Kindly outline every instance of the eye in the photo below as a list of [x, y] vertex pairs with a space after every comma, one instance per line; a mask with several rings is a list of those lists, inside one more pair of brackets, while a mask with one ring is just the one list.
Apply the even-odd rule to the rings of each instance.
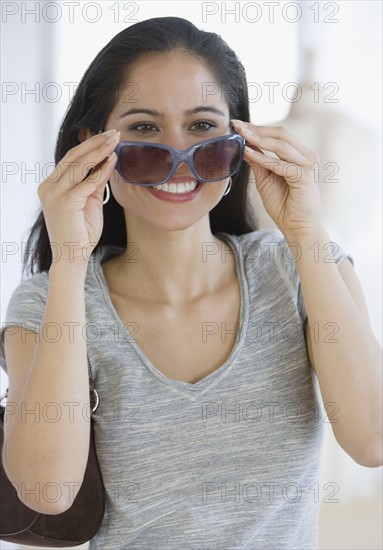
[[133, 130], [137, 130], [138, 132], [145, 133], [149, 133], [158, 129], [150, 122], [141, 122], [136, 124], [135, 124], [128, 129]]
[[206, 120], [199, 120], [201, 121], [196, 121], [191, 127], [191, 129], [194, 129], [198, 131], [208, 131], [217, 127], [218, 126], [214, 123], [210, 121]]

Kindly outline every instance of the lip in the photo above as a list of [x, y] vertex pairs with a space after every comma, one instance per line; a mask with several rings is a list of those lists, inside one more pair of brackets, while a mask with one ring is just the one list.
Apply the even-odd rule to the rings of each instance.
[[[202, 188], [201, 182], [197, 182], [197, 186], [194, 190], [187, 193], [177, 194], [179, 193], [171, 193], [164, 191], [159, 190], [155, 188], [149, 187], [145, 189], [155, 197], [161, 200], [169, 202], [185, 202], [193, 200], [199, 193]], [[184, 178], [174, 178], [170, 183], [183, 183], [191, 180]], [[180, 180], [183, 179], [183, 181]]]

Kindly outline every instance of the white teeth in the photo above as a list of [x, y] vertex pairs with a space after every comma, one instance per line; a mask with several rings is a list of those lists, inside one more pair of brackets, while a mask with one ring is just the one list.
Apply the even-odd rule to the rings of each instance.
[[155, 186], [151, 186], [155, 189], [175, 194], [180, 194], [189, 192], [194, 190], [197, 186], [197, 182], [195, 181], [189, 181], [191, 182], [179, 183], [180, 184], [170, 183], [171, 184], [166, 183], [161, 185]]

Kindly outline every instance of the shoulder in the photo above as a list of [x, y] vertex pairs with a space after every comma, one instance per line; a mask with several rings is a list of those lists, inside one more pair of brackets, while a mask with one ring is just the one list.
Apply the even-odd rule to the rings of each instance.
[[258, 269], [256, 271], [280, 268], [284, 271], [288, 268], [291, 263], [292, 255], [284, 237], [279, 230], [271, 229], [263, 229], [240, 235], [232, 235], [224, 233], [217, 234], [217, 237], [221, 239], [233, 247], [237, 253], [238, 257], [245, 266], [247, 270]]
[[49, 280], [48, 272], [46, 271], [36, 273], [21, 281], [15, 288], [12, 293], [10, 298], [10, 302], [17, 300], [21, 298], [26, 299], [29, 297], [34, 298], [45, 295], [48, 292]]
[[[47, 295], [49, 287], [49, 271], [43, 271], [32, 274], [28, 277], [21, 280], [11, 293], [9, 303], [30, 298], [35, 300], [39, 298]], [[100, 266], [104, 261], [111, 260], [116, 256], [122, 253], [124, 249], [123, 248], [109, 245], [103, 245], [92, 255], [89, 261], [86, 278], [86, 283], [92, 286], [95, 282], [94, 274], [95, 268]]]
[[34, 274], [20, 282], [11, 293], [6, 308], [5, 318], [1, 325], [0, 332], [0, 365], [5, 372], [7, 372], [5, 356], [5, 331], [10, 327], [18, 327], [35, 332], [39, 332], [40, 323], [43, 317], [48, 291], [48, 272], [40, 272]]
[[[298, 243], [288, 243], [282, 233], [276, 229], [263, 229], [237, 236], [224, 233], [217, 234], [217, 237], [229, 242], [238, 252], [238, 257], [242, 260], [245, 265], [247, 272], [251, 271], [255, 269], [259, 272], [273, 270], [280, 273], [283, 278], [295, 283], [298, 279], [297, 261], [302, 256], [302, 251]], [[328, 253], [325, 259], [326, 263], [332, 263], [341, 264], [344, 269], [349, 271], [354, 264], [353, 258], [341, 247], [334, 241], [330, 241], [326, 244], [325, 248]], [[315, 246], [319, 243], [313, 243], [311, 250], [314, 258], [317, 252]], [[340, 262], [345, 257], [349, 258], [350, 262]]]
[[279, 230], [271, 229], [262, 229], [239, 235], [235, 235], [222, 232], [216, 234], [216, 236], [226, 242], [229, 242], [240, 249], [244, 253], [249, 253], [250, 250], [258, 250], [262, 253], [267, 252], [282, 243], [280, 242], [285, 242], [282, 234]]
[[8, 300], [5, 317], [5, 321], [2, 326], [6, 326], [12, 324], [18, 325], [26, 321], [26, 325], [30, 321], [29, 329], [35, 330], [35, 321], [39, 320], [43, 313], [47, 299], [49, 282], [47, 272], [39, 272], [23, 280], [16, 287], [12, 292]]

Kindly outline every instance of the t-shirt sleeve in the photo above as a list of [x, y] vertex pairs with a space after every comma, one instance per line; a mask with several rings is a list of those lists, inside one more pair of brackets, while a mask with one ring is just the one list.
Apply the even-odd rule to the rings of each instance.
[[0, 337], [0, 365], [3, 370], [7, 372], [4, 344], [7, 336], [5, 332], [7, 327], [15, 326], [14, 330], [19, 330], [22, 328], [34, 331], [39, 333], [44, 315], [48, 291], [48, 272], [41, 272], [33, 275], [29, 278], [23, 281], [13, 292], [8, 303], [6, 311], [5, 319], [2, 323]]
[[[301, 252], [299, 245], [290, 244], [290, 247], [282, 236], [278, 242], [277, 251], [277, 264], [282, 274], [289, 282], [292, 286], [299, 314], [303, 327], [307, 319], [307, 314], [301, 289], [298, 269], [297, 265]], [[326, 254], [323, 259], [323, 262], [339, 264], [343, 258], [348, 258], [354, 267], [354, 259], [334, 241], [329, 241], [324, 245]], [[315, 243], [312, 248], [313, 259], [319, 258], [319, 250], [315, 248]], [[293, 258], [297, 257], [297, 261]]]

